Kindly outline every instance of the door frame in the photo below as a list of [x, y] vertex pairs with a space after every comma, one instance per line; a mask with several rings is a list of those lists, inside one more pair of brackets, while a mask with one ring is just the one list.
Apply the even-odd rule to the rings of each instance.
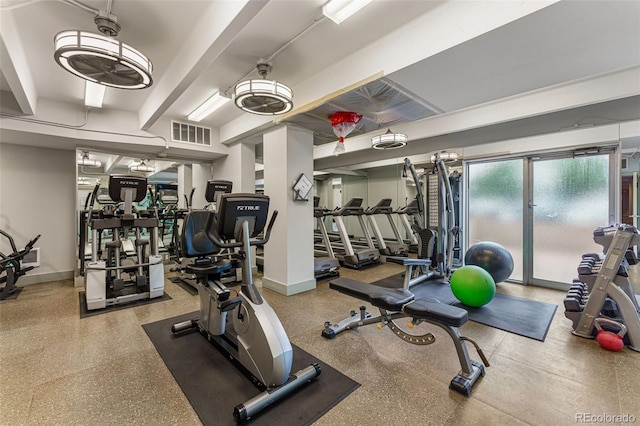
[[[464, 230], [469, 228], [469, 205], [468, 201], [469, 191], [469, 164], [474, 164], [510, 160], [523, 159], [523, 195], [522, 199], [523, 237], [522, 254], [523, 280], [506, 280], [524, 285], [531, 285], [563, 290], [567, 290], [571, 284], [533, 278], [533, 205], [533, 165], [535, 161], [550, 159], [573, 158], [584, 155], [609, 155], [609, 208], [608, 217], [609, 223], [603, 223], [602, 227], [621, 222], [621, 171], [619, 166], [621, 156], [619, 144], [583, 148], [521, 154], [482, 158], [477, 158], [463, 161], [463, 168], [465, 177], [463, 190], [464, 196]], [[469, 249], [469, 231], [464, 233], [464, 252]]]

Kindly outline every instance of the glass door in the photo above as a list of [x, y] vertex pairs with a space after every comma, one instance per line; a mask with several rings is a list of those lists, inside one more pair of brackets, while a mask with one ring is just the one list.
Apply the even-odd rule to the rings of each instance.
[[512, 254], [514, 261], [514, 270], [509, 280], [523, 282], [523, 175], [523, 158], [506, 160], [467, 164], [467, 212], [468, 246], [483, 241], [491, 241], [502, 245]]
[[467, 247], [481, 241], [492, 241], [503, 245], [514, 257], [514, 270], [509, 281], [561, 289], [567, 289], [575, 276], [582, 253], [601, 252], [602, 248], [593, 241], [593, 231], [596, 227], [608, 225], [615, 222], [616, 186], [615, 150], [601, 147], [587, 152], [579, 151], [472, 162], [466, 162], [466, 205]]
[[529, 179], [531, 195], [527, 200], [530, 222], [529, 229], [532, 248], [529, 261], [524, 261], [531, 266], [529, 281], [534, 284], [558, 288], [564, 288], [560, 283], [570, 284], [576, 276], [576, 267], [583, 253], [603, 251], [593, 240], [593, 230], [599, 226], [606, 226], [610, 224], [610, 200], [609, 155], [590, 155], [585, 156], [549, 159], [531, 158], [529, 170], [531, 174]]

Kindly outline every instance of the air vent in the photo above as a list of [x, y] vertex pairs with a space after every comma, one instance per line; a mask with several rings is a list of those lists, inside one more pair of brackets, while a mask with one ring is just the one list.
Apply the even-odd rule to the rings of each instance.
[[211, 146], [211, 128], [207, 127], [197, 126], [190, 124], [172, 121], [172, 141], [191, 143]]
[[628, 169], [628, 159], [626, 158], [622, 158], [621, 161], [621, 170], [623, 170], [623, 171]]

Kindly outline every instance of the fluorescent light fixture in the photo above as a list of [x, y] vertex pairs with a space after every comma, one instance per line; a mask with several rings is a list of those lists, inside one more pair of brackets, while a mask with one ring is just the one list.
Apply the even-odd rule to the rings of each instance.
[[230, 101], [230, 99], [223, 96], [221, 96], [219, 92], [215, 92], [212, 96], [207, 99], [207, 100], [187, 116], [188, 120], [198, 122], [200, 121]]
[[105, 85], [94, 83], [87, 80], [85, 86], [85, 105], [89, 107], [102, 108], [106, 87]]
[[322, 7], [323, 14], [337, 24], [339, 24], [368, 4], [372, 0], [330, 0]]

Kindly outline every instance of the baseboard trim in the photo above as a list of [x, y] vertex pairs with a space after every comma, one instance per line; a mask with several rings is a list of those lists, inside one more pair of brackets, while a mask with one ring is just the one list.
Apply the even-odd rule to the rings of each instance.
[[28, 285], [46, 283], [48, 282], [65, 280], [74, 278], [74, 273], [71, 269], [70, 271], [62, 271], [49, 273], [37, 274], [28, 273], [28, 274], [23, 276], [18, 279], [17, 284], [22, 285]]
[[314, 279], [309, 280], [291, 284], [285, 284], [271, 279], [263, 276], [262, 279], [262, 287], [272, 290], [283, 295], [288, 296], [296, 294], [315, 289], [316, 287], [316, 280]]

